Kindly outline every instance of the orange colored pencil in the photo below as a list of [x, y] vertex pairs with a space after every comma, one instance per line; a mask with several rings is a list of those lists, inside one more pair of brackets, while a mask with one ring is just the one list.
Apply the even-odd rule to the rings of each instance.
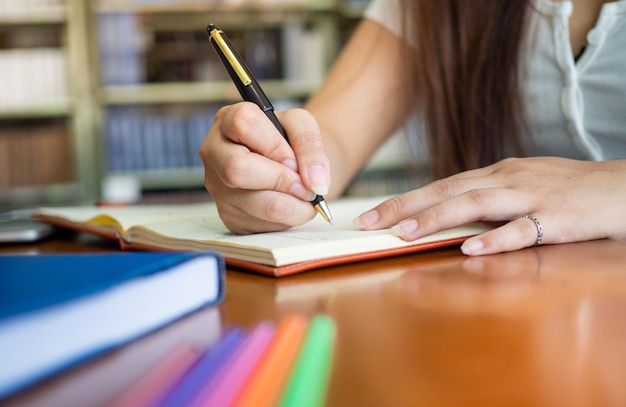
[[234, 407], [268, 407], [275, 406], [281, 393], [301, 347], [307, 326], [307, 319], [303, 316], [296, 313], [285, 318], [279, 326], [278, 330], [265, 355], [252, 375], [248, 383], [236, 400]]

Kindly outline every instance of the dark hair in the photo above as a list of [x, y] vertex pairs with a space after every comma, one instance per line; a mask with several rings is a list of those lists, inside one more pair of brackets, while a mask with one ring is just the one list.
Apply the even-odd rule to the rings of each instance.
[[530, 6], [527, 0], [406, 0], [405, 33], [416, 40], [415, 45], [416, 54], [414, 68], [419, 107], [424, 119], [426, 140], [432, 173], [437, 178], [490, 164], [510, 154], [523, 154], [520, 140], [524, 130], [524, 118], [520, 84], [520, 55], [525, 34], [527, 15]]

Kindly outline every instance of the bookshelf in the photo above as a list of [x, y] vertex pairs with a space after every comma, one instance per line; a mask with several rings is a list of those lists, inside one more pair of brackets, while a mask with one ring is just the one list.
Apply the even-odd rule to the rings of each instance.
[[[190, 1], [144, 2], [139, 6], [128, 1], [102, 1], [95, 3], [93, 11], [99, 24], [96, 36], [100, 52], [94, 59], [114, 61], [125, 59], [126, 72], [115, 71], [115, 66], [99, 65], [101, 82], [98, 98], [102, 108], [104, 124], [100, 139], [104, 142], [104, 176], [126, 176], [138, 178], [143, 191], [184, 188], [203, 188], [203, 170], [197, 151], [217, 111], [222, 105], [239, 101], [240, 97], [206, 38], [206, 26], [213, 22], [224, 30], [247, 62], [278, 109], [297, 106], [319, 85], [336, 54], [339, 44], [340, 26], [345, 18], [355, 19], [355, 12], [349, 17], [344, 16], [337, 0], [194, 2]], [[136, 40], [116, 45], [112, 34], [115, 30], [125, 32]]]
[[0, 0], [0, 75], [3, 79], [3, 88], [0, 94], [0, 204], [10, 206], [36, 204], [42, 202], [72, 202], [95, 193], [96, 173], [93, 164], [93, 151], [89, 148], [93, 126], [90, 116], [90, 89], [82, 79], [89, 77], [84, 57], [88, 46], [84, 21], [83, 2], [78, 0], [32, 0], [28, 2], [17, 0]]
[[[143, 192], [203, 189], [203, 169], [197, 151], [219, 107], [241, 100], [206, 38], [205, 28], [211, 22], [223, 28], [259, 79], [278, 110], [298, 105], [318, 86], [354, 23], [359, 19], [368, 1], [341, 0], [148, 0], [0, 0], [0, 72], [2, 58], [14, 52], [5, 39], [23, 29], [54, 33], [43, 37], [56, 39], [46, 46], [60, 61], [48, 83], [55, 85], [58, 93], [48, 100], [32, 92], [10, 106], [0, 95], [0, 205], [78, 202], [93, 202], [102, 198], [102, 188], [110, 178], [134, 178]], [[18, 78], [35, 89], [43, 88], [26, 69]], [[30, 56], [23, 54], [17, 57], [24, 65], [36, 66]], [[33, 141], [33, 146], [26, 146], [25, 139]], [[48, 160], [37, 160], [38, 156], [46, 156]]]

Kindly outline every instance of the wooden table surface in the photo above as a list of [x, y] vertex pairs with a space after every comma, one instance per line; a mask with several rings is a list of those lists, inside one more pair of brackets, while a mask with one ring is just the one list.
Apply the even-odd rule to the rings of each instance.
[[[227, 297], [220, 307], [201, 310], [140, 340], [44, 382], [0, 404], [10, 406], [102, 406], [182, 339], [209, 345], [226, 326], [239, 325], [249, 327], [264, 319], [278, 322], [292, 311], [312, 315], [322, 312], [331, 315], [337, 323], [338, 332], [327, 406], [626, 406], [626, 242], [603, 240], [573, 244], [536, 247], [516, 252], [477, 258], [467, 258], [456, 248], [328, 268], [281, 279], [263, 277], [236, 270], [227, 270]], [[0, 246], [0, 253], [103, 252], [118, 250], [116, 244], [83, 234], [63, 233], [36, 244]]]

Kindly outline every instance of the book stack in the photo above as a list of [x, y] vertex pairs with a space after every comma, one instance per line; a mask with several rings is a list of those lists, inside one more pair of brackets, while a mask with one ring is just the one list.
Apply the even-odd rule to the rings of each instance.
[[324, 404], [331, 369], [336, 331], [335, 322], [327, 315], [319, 314], [310, 319], [298, 314], [292, 314], [283, 319], [278, 326], [269, 321], [262, 321], [249, 330], [239, 327], [234, 327], [224, 333], [217, 343], [203, 351], [196, 351], [190, 346], [180, 345], [113, 400], [109, 406], [150, 406], [154, 407], [181, 406], [201, 407], [206, 406], [266, 407], [273, 406], [319, 406]]

